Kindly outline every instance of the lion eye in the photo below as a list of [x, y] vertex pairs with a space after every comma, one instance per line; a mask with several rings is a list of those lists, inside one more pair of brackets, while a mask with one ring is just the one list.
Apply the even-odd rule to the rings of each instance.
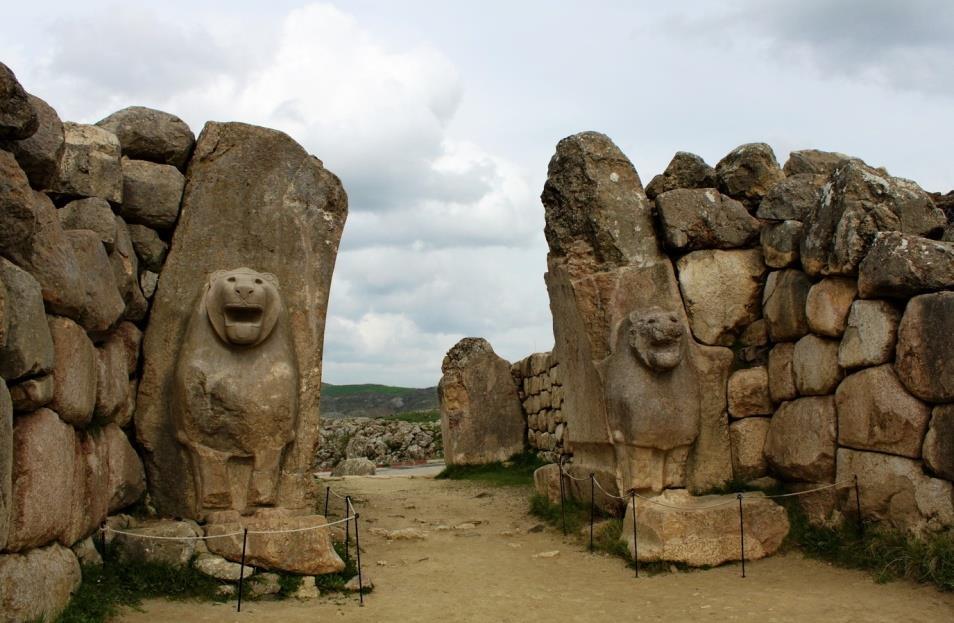
[[261, 279], [257, 278], [255, 279], [255, 283], [260, 285], [261, 284], [263, 283]]
[[227, 281], [233, 283], [236, 281], [235, 277], [229, 277], [228, 276]]

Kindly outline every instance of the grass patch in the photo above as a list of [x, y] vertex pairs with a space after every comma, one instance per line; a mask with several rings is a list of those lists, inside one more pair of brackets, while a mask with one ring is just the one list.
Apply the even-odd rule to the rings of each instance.
[[410, 423], [431, 423], [440, 421], [440, 414], [439, 410], [429, 410], [425, 411], [417, 411], [398, 413], [384, 419], [402, 421]]
[[516, 486], [533, 484], [533, 471], [546, 464], [534, 454], [527, 451], [513, 456], [507, 461], [476, 465], [449, 465], [437, 475], [435, 479], [468, 480], [481, 482], [497, 486]]
[[[321, 575], [315, 577], [317, 587], [322, 593], [331, 592], [345, 592], [344, 586], [354, 577], [358, 574], [355, 556], [352, 555], [346, 556], [345, 543], [336, 542], [333, 546], [337, 553], [346, 564], [345, 569], [338, 573]], [[366, 594], [370, 593], [373, 589], [368, 587], [364, 587], [361, 593]]]
[[379, 384], [358, 384], [342, 385], [322, 384], [322, 396], [335, 397], [367, 393], [392, 395], [396, 396], [409, 395], [420, 390], [413, 388], [409, 388], [383, 385]]

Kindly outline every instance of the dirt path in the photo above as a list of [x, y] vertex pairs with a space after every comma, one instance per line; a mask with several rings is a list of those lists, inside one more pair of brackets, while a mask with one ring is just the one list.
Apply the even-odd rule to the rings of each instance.
[[[178, 603], [156, 600], [145, 603], [143, 612], [130, 612], [121, 620], [131, 622], [183, 621], [206, 622], [298, 621], [513, 622], [694, 621], [704, 620], [769, 623], [786, 621], [949, 622], [954, 620], [954, 595], [905, 582], [877, 585], [867, 574], [836, 568], [792, 554], [747, 564], [747, 579], [739, 578], [739, 566], [729, 565], [712, 570], [635, 578], [619, 558], [588, 554], [577, 541], [565, 541], [558, 531], [527, 532], [539, 522], [526, 513], [529, 490], [521, 488], [494, 489], [473, 483], [440, 481], [419, 477], [348, 478], [334, 483], [335, 488], [352, 495], [362, 518], [363, 564], [377, 586], [360, 609], [355, 596], [324, 595], [317, 601], [246, 602], [240, 615], [233, 604]], [[393, 529], [416, 527], [426, 532], [424, 540], [388, 541], [373, 528]], [[535, 559], [534, 554], [559, 550], [557, 557]]]

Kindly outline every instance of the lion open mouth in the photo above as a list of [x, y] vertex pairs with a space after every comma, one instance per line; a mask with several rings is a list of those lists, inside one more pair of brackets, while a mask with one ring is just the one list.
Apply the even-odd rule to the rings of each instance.
[[264, 314], [264, 309], [261, 305], [251, 304], [246, 305], [242, 304], [226, 304], [224, 307], [224, 316], [226, 326], [242, 325], [260, 325]]

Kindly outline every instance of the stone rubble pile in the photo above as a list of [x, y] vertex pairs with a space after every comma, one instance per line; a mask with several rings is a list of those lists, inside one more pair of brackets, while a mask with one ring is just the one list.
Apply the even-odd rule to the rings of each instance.
[[427, 422], [413, 423], [387, 418], [343, 418], [343, 419], [322, 419], [319, 450], [316, 455], [316, 465], [319, 470], [332, 469], [346, 459], [367, 458], [376, 465], [382, 466], [413, 463], [442, 457], [441, 427], [439, 422]]
[[530, 449], [535, 451], [541, 459], [550, 462], [557, 462], [561, 456], [571, 454], [565, 444], [567, 425], [562, 413], [563, 395], [564, 390], [560, 375], [560, 367], [550, 352], [533, 354], [513, 364], [511, 371], [518, 388], [518, 393], [527, 423], [527, 442]]

